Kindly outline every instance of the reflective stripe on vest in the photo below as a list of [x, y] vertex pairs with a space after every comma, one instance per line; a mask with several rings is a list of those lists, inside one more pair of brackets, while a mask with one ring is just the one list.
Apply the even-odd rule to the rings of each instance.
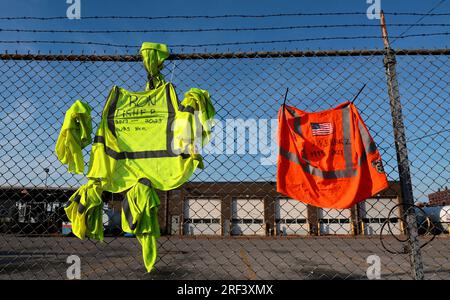
[[387, 178], [382, 166], [381, 157], [373, 140], [355, 106], [349, 102], [345, 102], [334, 108], [318, 112], [306, 112], [291, 106], [282, 106], [278, 112], [279, 130], [278, 139], [279, 147], [277, 175], [277, 192], [289, 197], [318, 207], [342, 209], [351, 207], [357, 203], [375, 195], [388, 187]]
[[[128, 199], [127, 192], [122, 202], [122, 208], [124, 213], [130, 229], [132, 230], [136, 229], [137, 223], [138, 222], [134, 223], [133, 220], [133, 218]], [[152, 185], [149, 179], [145, 178], [141, 178], [137, 181], [140, 183], [149, 187], [152, 187]]]
[[[342, 108], [342, 121], [344, 145], [344, 149], [343, 150], [346, 169], [340, 170], [333, 170], [325, 171], [312, 166], [305, 154], [300, 157], [298, 155], [280, 147], [279, 150], [279, 155], [298, 165], [302, 166], [302, 169], [309, 174], [326, 179], [333, 179], [353, 177], [357, 175], [357, 169], [353, 168], [352, 159], [352, 142], [350, 134], [350, 107], [348, 106]], [[358, 159], [358, 167], [366, 160], [367, 155], [377, 151], [376, 144], [371, 139], [368, 132], [362, 124], [358, 123], [359, 132], [364, 145], [365, 151]], [[301, 117], [293, 110], [287, 107], [286, 108], [294, 118], [294, 132], [301, 135]]]
[[[101, 180], [104, 184], [104, 189], [114, 193], [122, 192], [136, 185], [139, 178], [148, 178], [151, 182], [153, 187], [160, 190], [170, 190], [176, 188], [188, 180], [196, 169], [202, 162], [202, 158], [196, 151], [194, 142], [196, 137], [195, 129], [198, 124], [194, 118], [194, 109], [204, 110], [205, 102], [211, 99], [199, 99], [189, 98], [182, 107], [178, 102], [174, 86], [170, 83], [166, 83], [153, 90], [140, 92], [134, 92], [115, 86], [109, 96], [103, 110], [101, 122], [96, 135], [92, 149], [89, 167], [88, 177]], [[124, 222], [128, 223], [123, 214]]]
[[[106, 143], [104, 136], [95, 136], [94, 143], [100, 143], [104, 145], [106, 154], [111, 157], [117, 160], [131, 159], [159, 158], [180, 156], [184, 159], [188, 158], [191, 156], [185, 153], [181, 153], [181, 151], [174, 151], [172, 148], [173, 136], [173, 132], [172, 128], [176, 113], [172, 101], [170, 93], [170, 89], [171, 83], [165, 85], [165, 98], [167, 105], [167, 122], [165, 131], [166, 135], [166, 144], [165, 142], [166, 149], [164, 150], [131, 151], [122, 151], [118, 152], [109, 147]], [[117, 108], [117, 103], [119, 99], [120, 93], [117, 89], [115, 96], [110, 103], [107, 115], [107, 126], [108, 128], [115, 138], [117, 138], [116, 126], [115, 121], [115, 116]], [[181, 111], [192, 113], [194, 113], [194, 108], [181, 106]]]

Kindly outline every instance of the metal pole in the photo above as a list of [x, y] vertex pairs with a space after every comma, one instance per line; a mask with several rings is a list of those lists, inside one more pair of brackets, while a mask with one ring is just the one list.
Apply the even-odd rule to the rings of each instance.
[[403, 123], [402, 108], [400, 101], [398, 82], [396, 76], [396, 60], [394, 51], [390, 47], [387, 33], [385, 20], [383, 12], [381, 12], [381, 23], [382, 33], [385, 49], [384, 63], [387, 77], [388, 89], [393, 126], [398, 166], [402, 196], [404, 207], [404, 213], [406, 214], [407, 232], [409, 244], [411, 269], [413, 278], [417, 280], [424, 280], [423, 266], [418, 234], [416, 215], [415, 211], [412, 206], [414, 203], [410, 170], [406, 143], [405, 128]]

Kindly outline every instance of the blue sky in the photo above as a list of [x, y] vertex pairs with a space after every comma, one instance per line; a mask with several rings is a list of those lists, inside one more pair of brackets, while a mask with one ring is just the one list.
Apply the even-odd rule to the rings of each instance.
[[[81, 20], [50, 20], [46, 21], [14, 20], [0, 20], [0, 29], [100, 30], [186, 29], [191, 28], [229, 28], [287, 26], [331, 24], [355, 24], [378, 25], [379, 19], [369, 20], [365, 15], [347, 16], [305, 16], [258, 18], [140, 20], [100, 20], [82, 19], [89, 16], [163, 16], [186, 15], [266, 14], [310, 12], [365, 12], [370, 5], [364, 0], [351, 0], [341, 1], [321, 0], [289, 1], [285, 0], [209, 1], [205, 0], [195, 1], [170, 0], [165, 2], [136, 0], [132, 1], [108, 0], [99, 0], [93, 1], [81, 0]], [[1, 40], [45, 40], [86, 41], [118, 44], [139, 45], [144, 41], [158, 41], [169, 45], [196, 44], [296, 39], [341, 36], [371, 36], [380, 34], [379, 27], [357, 27], [355, 28], [299, 29], [292, 30], [228, 32], [172, 33], [124, 33], [104, 34], [30, 33], [0, 32]], [[372, 40], [355, 40], [319, 41], [288, 43], [195, 48], [172, 49], [177, 52], [213, 51], [305, 49], [352, 48], [382, 48], [381, 40]], [[11, 1], [2, 0], [2, 8], [0, 16], [37, 16], [42, 17], [65, 16], [68, 5], [65, 0], [33, 0]], [[13, 51], [72, 51], [122, 52], [126, 49], [101, 46], [52, 45], [40, 44], [0, 44], [0, 51], [8, 50]], [[383, 0], [380, 5], [387, 12], [427, 12], [441, 0], [426, 1], [420, 0]], [[395, 42], [394, 46], [406, 48], [428, 47], [445, 47], [446, 36], [401, 39]], [[407, 34], [433, 33], [450, 31], [448, 27], [413, 27]], [[387, 23], [415, 23], [421, 16], [399, 16], [387, 15]], [[424, 17], [421, 23], [448, 23], [449, 16]], [[450, 1], [446, 0], [435, 9], [433, 13], [450, 12]], [[403, 27], [389, 27], [389, 32], [393, 37], [400, 34], [407, 28]], [[133, 54], [138, 49], [129, 49]]]
[[[368, 84], [358, 100], [357, 105], [380, 149], [390, 180], [398, 179], [395, 161], [395, 152], [382, 57], [331, 58], [292, 58], [250, 60], [168, 61], [163, 72], [174, 81], [180, 98], [192, 86], [209, 90], [217, 111], [217, 118], [224, 123], [228, 119], [275, 119], [281, 96], [286, 87], [290, 88], [289, 103], [302, 109], [312, 111], [329, 108], [353, 97], [362, 84]], [[0, 167], [0, 184], [8, 186], [42, 186], [45, 179], [43, 168], [50, 167], [49, 186], [78, 186], [86, 180], [83, 176], [68, 174], [65, 167], [56, 160], [53, 150], [65, 112], [76, 99], [82, 99], [94, 108], [94, 129], [98, 123], [100, 112], [110, 88], [115, 84], [131, 90], [142, 90], [145, 85], [145, 71], [140, 63], [25, 62], [1, 61], [0, 67], [0, 158], [5, 164]], [[52, 20], [46, 21], [0, 20], [0, 29], [119, 30], [210, 28], [236, 28], [333, 24], [378, 24], [379, 20], [368, 20], [365, 15], [349, 16], [280, 17], [256, 19], [141, 20], [83, 20], [83, 16], [149, 16], [194, 15], [258, 14], [333, 12], [365, 12], [368, 6], [365, 0], [333, 1], [168, 1], [163, 6], [154, 1], [132, 1], [133, 5], [126, 5], [124, 1], [82, 1], [81, 20]], [[399, 85], [404, 109], [407, 138], [411, 139], [449, 127], [449, 116], [445, 112], [450, 110], [448, 99], [450, 94], [448, 57], [404, 57], [398, 57]], [[120, 44], [139, 45], [144, 41], [162, 42], [170, 45], [294, 39], [341, 36], [380, 35], [379, 27], [335, 28], [250, 32], [81, 34], [19, 33], [0, 32], [0, 40], [42, 40], [87, 41]], [[445, 147], [450, 137], [448, 131], [442, 134], [408, 143], [416, 198], [426, 201], [426, 195], [448, 183], [449, 154]], [[206, 169], [195, 173], [193, 180], [224, 181], [275, 181], [276, 166], [262, 166], [260, 162], [261, 155], [205, 155]], [[382, 49], [382, 39], [366, 40], [326, 41], [194, 48], [171, 48], [172, 53], [189, 52], [224, 52], [233, 51], [347, 49]], [[23, 1], [0, 1], [3, 5], [0, 17], [27, 16], [49, 17], [65, 16], [68, 5], [62, 0]], [[125, 49], [99, 46], [28, 44], [0, 44], [0, 52], [40, 53], [125, 53]], [[387, 12], [427, 12], [440, 1], [416, 1], [384, 0], [381, 7]], [[399, 39], [394, 44], [394, 48], [446, 48], [450, 37]], [[449, 27], [412, 27], [407, 34], [433, 33], [450, 31]], [[420, 16], [397, 16], [387, 15], [387, 23], [415, 23]], [[450, 16], [425, 17], [420, 23], [450, 23]], [[450, 1], [446, 0], [433, 13], [450, 12]], [[403, 32], [405, 27], [389, 27], [389, 35], [396, 36]], [[90, 147], [83, 151], [87, 162]], [[135, 54], [138, 49], [129, 49], [127, 53]]]

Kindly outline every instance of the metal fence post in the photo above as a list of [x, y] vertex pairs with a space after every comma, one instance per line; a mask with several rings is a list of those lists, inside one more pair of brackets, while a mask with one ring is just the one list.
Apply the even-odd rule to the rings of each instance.
[[402, 196], [404, 207], [404, 213], [406, 214], [407, 232], [409, 244], [411, 269], [413, 278], [417, 280], [424, 280], [423, 266], [418, 234], [416, 215], [415, 210], [411, 209], [414, 202], [411, 178], [407, 148], [405, 130], [400, 99], [398, 83], [396, 75], [396, 60], [395, 53], [390, 47], [388, 39], [384, 16], [383, 12], [381, 12], [381, 19], [382, 33], [386, 52], [385, 53], [384, 62], [387, 79], [388, 89], [393, 126], [399, 176]]

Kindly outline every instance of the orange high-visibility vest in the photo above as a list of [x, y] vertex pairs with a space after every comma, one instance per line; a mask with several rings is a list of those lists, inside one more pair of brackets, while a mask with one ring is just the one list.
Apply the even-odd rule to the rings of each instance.
[[279, 148], [277, 178], [277, 191], [287, 196], [312, 205], [325, 208], [347, 208], [376, 194], [388, 187], [388, 183], [383, 167], [380, 155], [374, 142], [356, 108], [352, 103], [346, 102], [334, 108], [325, 111], [315, 112], [306, 112], [287, 105], [281, 107], [278, 114], [278, 140]]

